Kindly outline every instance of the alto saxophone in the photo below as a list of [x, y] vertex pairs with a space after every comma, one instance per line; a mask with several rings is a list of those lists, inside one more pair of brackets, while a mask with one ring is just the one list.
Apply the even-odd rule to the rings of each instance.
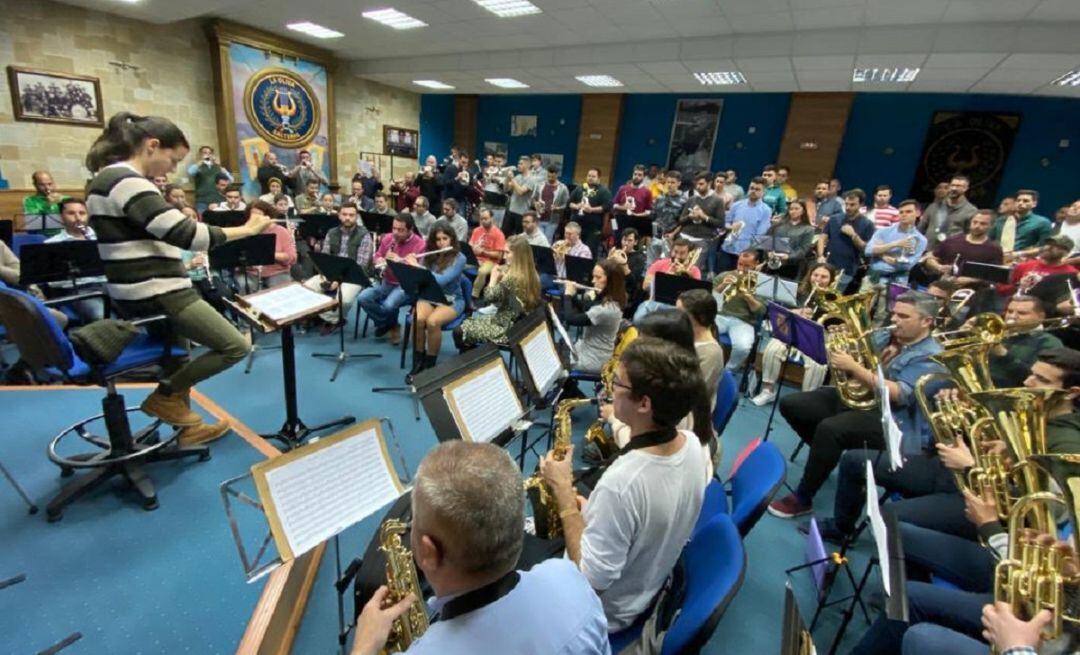
[[396, 519], [389, 519], [381, 525], [379, 536], [379, 549], [384, 555], [386, 562], [386, 582], [389, 592], [384, 602], [387, 607], [397, 603], [411, 593], [417, 598], [405, 614], [394, 620], [389, 637], [382, 652], [387, 653], [404, 652], [425, 632], [429, 624], [424, 601], [421, 592], [415, 565], [411, 552], [404, 545], [401, 538], [407, 527], [404, 522]]
[[[524, 488], [533, 511], [535, 536], [546, 539], [556, 539], [562, 536], [562, 527], [557, 504], [552, 491], [538, 470], [524, 481]], [[594, 403], [596, 399], [585, 398], [561, 400], [556, 407], [553, 418], [553, 457], [559, 461], [565, 458], [571, 445], [572, 429], [571, 413], [577, 407]]]
[[[632, 341], [638, 337], [638, 330], [631, 325], [623, 333], [615, 347], [612, 356], [603, 366], [600, 373], [604, 396], [610, 400], [614, 392], [614, 381], [621, 354]], [[618, 449], [615, 439], [604, 430], [604, 419], [599, 418], [587, 428], [585, 436], [586, 443], [592, 442], [600, 453], [602, 459], [607, 460], [615, 454]]]

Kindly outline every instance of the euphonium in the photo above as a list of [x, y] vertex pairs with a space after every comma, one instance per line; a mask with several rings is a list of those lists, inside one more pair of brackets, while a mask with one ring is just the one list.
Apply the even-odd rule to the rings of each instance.
[[[562, 535], [562, 526], [556, 501], [550, 488], [538, 470], [524, 481], [524, 488], [533, 510], [535, 536], [546, 539], [556, 539]], [[572, 429], [571, 411], [580, 406], [595, 403], [595, 398], [561, 400], [554, 411], [552, 430], [553, 440], [553, 455], [556, 460], [564, 459], [571, 445]]]
[[384, 602], [387, 607], [396, 603], [411, 593], [417, 598], [405, 614], [394, 620], [389, 637], [383, 650], [384, 653], [403, 652], [428, 629], [428, 619], [412, 553], [403, 545], [401, 537], [407, 528], [405, 523], [396, 519], [388, 519], [381, 526], [379, 536], [380, 550], [384, 555], [386, 562], [386, 582], [389, 592]]
[[1041, 478], [1056, 483], [1057, 492], [1049, 484], [1039, 489], [1030, 489], [1011, 509], [1008, 519], [1009, 540], [1008, 555], [996, 566], [994, 586], [995, 601], [1008, 603], [1016, 617], [1028, 621], [1044, 608], [1053, 612], [1053, 619], [1043, 634], [1044, 638], [1054, 639], [1062, 635], [1064, 622], [1080, 623], [1080, 576], [1074, 552], [1067, 545], [1056, 543], [1056, 531], [1044, 532], [1047, 536], [1033, 538], [1029, 525], [1047, 523], [1053, 527], [1054, 509], [1062, 505], [1076, 535], [1080, 525], [1080, 495], [1080, 454], [1036, 454], [1029, 457], [1028, 464], [1038, 470]]
[[[639, 336], [636, 327], [630, 326], [623, 333], [615, 347], [612, 356], [603, 366], [600, 373], [604, 397], [610, 399], [614, 392], [614, 382], [620, 357], [622, 353], [631, 342]], [[605, 460], [614, 455], [618, 448], [613, 438], [604, 430], [604, 421], [601, 417], [588, 426], [585, 436], [585, 441], [593, 443]]]
[[[878, 367], [879, 359], [871, 338], [869, 307], [874, 303], [875, 290], [822, 301], [821, 306], [826, 313], [818, 320], [825, 326], [826, 349], [830, 352], [847, 352], [863, 367], [873, 371]], [[853, 409], [870, 409], [878, 403], [874, 388], [848, 377], [846, 373], [829, 365], [830, 371], [841, 400], [847, 406]]]

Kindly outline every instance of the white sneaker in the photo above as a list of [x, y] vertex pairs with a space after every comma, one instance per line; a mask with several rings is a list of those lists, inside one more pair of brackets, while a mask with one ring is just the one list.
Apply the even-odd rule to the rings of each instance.
[[776, 391], [764, 391], [764, 390], [751, 399], [751, 402], [757, 406], [762, 406], [771, 403], [776, 397]]

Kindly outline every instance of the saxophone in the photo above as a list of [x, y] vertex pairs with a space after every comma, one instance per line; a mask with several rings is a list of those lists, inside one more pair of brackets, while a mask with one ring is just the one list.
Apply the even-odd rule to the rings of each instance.
[[[636, 327], [630, 326], [624, 331], [614, 349], [612, 356], [603, 366], [600, 373], [604, 397], [610, 399], [614, 392], [614, 381], [619, 361], [622, 353], [631, 342], [639, 336]], [[584, 441], [593, 443], [600, 453], [603, 460], [607, 460], [617, 452], [618, 446], [612, 436], [605, 431], [603, 419], [599, 418], [587, 427]]]
[[386, 583], [390, 591], [385, 600], [385, 606], [389, 606], [398, 602], [411, 593], [415, 595], [416, 600], [405, 614], [394, 620], [390, 634], [382, 653], [394, 653], [406, 651], [428, 628], [428, 618], [412, 554], [403, 544], [401, 537], [407, 528], [406, 522], [395, 519], [389, 519], [382, 524], [379, 534], [380, 550], [384, 555], [386, 562]]
[[[562, 536], [562, 526], [557, 504], [553, 492], [538, 470], [524, 481], [524, 489], [532, 507], [536, 536], [545, 539], [556, 539]], [[555, 459], [560, 461], [565, 458], [571, 444], [572, 432], [572, 423], [571, 414], [574, 409], [581, 406], [594, 403], [596, 399], [584, 398], [561, 400], [556, 407], [553, 418], [553, 454]]]

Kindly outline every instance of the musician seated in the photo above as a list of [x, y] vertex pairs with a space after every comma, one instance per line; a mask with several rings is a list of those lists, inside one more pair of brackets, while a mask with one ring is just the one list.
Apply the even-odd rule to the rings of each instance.
[[458, 202], [453, 198], [447, 198], [442, 201], [441, 205], [442, 213], [439, 219], [447, 222], [452, 226], [459, 241], [460, 242], [466, 242], [469, 235], [468, 221], [458, 213]]
[[865, 255], [870, 258], [870, 262], [866, 279], [870, 284], [884, 284], [890, 282], [905, 283], [911, 269], [921, 258], [926, 248], [926, 238], [914, 227], [920, 214], [920, 209], [917, 201], [908, 199], [901, 202], [898, 207], [899, 214], [896, 222], [886, 227], [877, 229], [864, 248]]
[[337, 208], [335, 195], [331, 192], [328, 191], [321, 194], [319, 198], [319, 203], [311, 213], [325, 215], [331, 215], [337, 213]]
[[[1050, 349], [1063, 347], [1062, 341], [1056, 336], [1038, 326], [1053, 313], [1044, 301], [1034, 296], [1017, 295], [1010, 298], [1004, 316], [1007, 325], [1020, 331], [1004, 338], [1001, 342], [992, 347], [989, 352], [989, 371], [996, 387], [1005, 388], [1019, 386], [1041, 353]], [[1023, 329], [1023, 325], [1029, 325], [1028, 329]]]
[[[763, 351], [761, 368], [761, 391], [751, 400], [755, 405], [762, 406], [774, 401], [777, 393], [776, 389], [781, 369], [785, 359], [802, 364], [802, 391], [812, 391], [820, 387], [829, 371], [827, 366], [807, 357], [799, 350], [791, 349], [789, 345], [775, 338], [770, 338]], [[809, 319], [816, 319], [813, 306], [814, 291], [830, 289], [840, 274], [839, 270], [828, 264], [819, 264], [812, 265], [798, 287], [798, 308], [795, 312]], [[799, 204], [800, 200], [789, 204], [789, 209]]]
[[600, 596], [611, 633], [628, 627], [647, 611], [681, 553], [698, 518], [707, 480], [707, 459], [696, 435], [675, 428], [703, 394], [703, 383], [695, 355], [674, 344], [643, 336], [632, 342], [622, 354], [614, 379], [613, 412], [618, 419], [630, 426], [631, 439], [622, 455], [602, 474], [587, 503], [575, 493], [571, 452], [559, 462], [550, 452], [541, 462], [541, 473], [550, 486], [558, 506], [568, 558], [578, 565]]
[[[436, 593], [431, 602], [439, 617], [406, 651], [411, 654], [470, 655], [477, 653], [544, 653], [568, 655], [607, 655], [610, 651], [604, 611], [586, 577], [565, 559], [548, 559], [525, 571], [514, 571], [523, 547], [524, 497], [520, 472], [505, 451], [497, 446], [456, 440], [439, 444], [426, 455], [417, 471], [412, 497], [411, 550], [417, 567]], [[394, 619], [402, 615], [416, 599], [412, 595], [383, 609], [389, 589], [380, 587], [358, 617], [351, 655], [377, 655], [385, 647]]]
[[454, 332], [455, 343], [461, 351], [486, 342], [505, 343], [509, 329], [521, 314], [530, 312], [540, 304], [540, 285], [530, 244], [522, 234], [509, 238], [505, 264], [492, 270], [489, 281], [482, 298], [485, 306], [466, 319]]
[[319, 200], [318, 192], [320, 187], [320, 182], [316, 179], [309, 179], [303, 188], [303, 193], [297, 195], [295, 199], [295, 206], [298, 213], [302, 215], [315, 212], [318, 208]]
[[[691, 260], [691, 242], [681, 237], [676, 239], [672, 246], [670, 257], [656, 260], [646, 271], [641, 287], [646, 294], [653, 295], [652, 287], [656, 274], [661, 273], [676, 275], [687, 275], [696, 280], [701, 280], [701, 272], [698, 266]], [[652, 299], [643, 301], [635, 312], [634, 317], [635, 322], [652, 312], [670, 305]]]
[[241, 190], [239, 186], [232, 185], [228, 187], [224, 193], [224, 202], [211, 203], [208, 208], [209, 211], [244, 211], [247, 206], [243, 201]]
[[[853, 409], [843, 402], [836, 386], [826, 386], [813, 391], [786, 395], [779, 403], [780, 412], [803, 441], [811, 447], [802, 478], [794, 492], [770, 504], [769, 513], [782, 518], [792, 518], [811, 513], [813, 498], [826, 480], [845, 450], [857, 448], [885, 450], [887, 446], [883, 432], [881, 410], [876, 401], [867, 401], [871, 406], [865, 409]], [[930, 356], [942, 350], [931, 334], [938, 307], [934, 299], [917, 292], [906, 292], [897, 299], [892, 310], [893, 334], [880, 333], [875, 340], [871, 335], [853, 338], [869, 339], [881, 363], [893, 416], [903, 435], [902, 446], [904, 454], [915, 454], [932, 447], [929, 426], [914, 397], [915, 382], [924, 374], [941, 370], [940, 366], [930, 360]], [[866, 367], [863, 358], [857, 359], [848, 352], [832, 349], [830, 353], [830, 368], [836, 377], [838, 370], [849, 386], [846, 397], [851, 397], [850, 387], [858, 384], [871, 399], [878, 384], [876, 371]]]
[[[366, 178], [362, 177], [358, 180], [355, 176], [350, 184], [350, 195], [344, 198], [342, 202], [352, 202], [361, 211], [371, 211], [374, 206], [373, 198], [365, 192], [365, 180], [371, 180], [375, 178]], [[380, 188], [382, 183], [378, 183]]]
[[414, 203], [413, 212], [414, 222], [418, 233], [426, 240], [437, 218], [429, 211], [429, 200], [423, 196], [419, 196]]
[[1013, 267], [1009, 285], [999, 285], [999, 293], [1006, 296], [1016, 293], [1027, 293], [1047, 276], [1066, 273], [1074, 275], [1080, 272], [1073, 266], [1063, 261], [1070, 254], [1074, 246], [1072, 239], [1062, 234], [1057, 234], [1044, 239], [1037, 258], [1019, 263]]
[[717, 276], [713, 294], [720, 308], [716, 321], [718, 334], [728, 334], [731, 342], [731, 352], [726, 368], [734, 372], [740, 371], [753, 346], [757, 326], [765, 311], [765, 304], [754, 295], [753, 291], [742, 288], [739, 283], [740, 276], [752, 275], [759, 265], [759, 256], [757, 250], [747, 250], [739, 255], [736, 271]]
[[[248, 288], [253, 292], [259, 289], [271, 288], [291, 282], [290, 268], [297, 262], [298, 255], [294, 237], [287, 227], [277, 222], [271, 222], [262, 234], [273, 234], [275, 238], [275, 263], [270, 265], [253, 266], [247, 268]], [[260, 201], [256, 201], [248, 205], [245, 211], [245, 217], [250, 217], [253, 209], [257, 209], [271, 218], [271, 220], [283, 218], [274, 207]]]
[[[612, 355], [622, 319], [622, 311], [626, 301], [625, 278], [621, 266], [610, 260], [605, 260], [594, 266], [592, 277], [593, 289], [580, 294], [577, 285], [567, 281], [563, 298], [564, 325], [583, 328], [581, 336], [575, 343], [573, 349], [576, 354], [574, 369], [588, 373], [597, 374]], [[570, 379], [567, 384], [572, 387], [574, 382]]]
[[275, 177], [270, 179], [268, 183], [269, 192], [258, 197], [258, 199], [271, 204], [276, 204], [278, 195], [282, 195], [286, 200], [286, 207], [287, 213], [283, 215], [288, 215], [288, 210], [294, 210], [294, 203], [292, 197], [285, 193], [283, 183], [281, 179]]
[[506, 245], [506, 239], [502, 231], [495, 225], [493, 211], [487, 207], [479, 209], [479, 226], [473, 230], [469, 243], [479, 263], [478, 273], [474, 282], [473, 293], [473, 298], [480, 298], [488, 283], [488, 279], [493, 269], [501, 263]]
[[[349, 258], [354, 261], [366, 272], [371, 272], [374, 249], [374, 238], [358, 220], [359, 210], [354, 202], [346, 201], [341, 207], [338, 213], [339, 225], [329, 230], [320, 247], [320, 253]], [[347, 316], [362, 290], [362, 286], [345, 281], [341, 286], [341, 316]], [[329, 281], [319, 273], [305, 280], [304, 286], [314, 291], [337, 295], [339, 283], [335, 281]], [[320, 314], [319, 318], [323, 321], [323, 334], [329, 334], [339, 327], [339, 311], [336, 307]]]
[[565, 255], [589, 259], [593, 258], [592, 249], [581, 239], [582, 227], [576, 221], [569, 221], [564, 228], [564, 240], [555, 242], [552, 246], [553, 250], [553, 256], [556, 266], [556, 273], [559, 278], [566, 278]]
[[628, 300], [627, 306], [624, 310], [624, 317], [632, 319], [640, 305], [647, 298], [643, 288], [643, 280], [646, 270], [646, 258], [645, 253], [638, 249], [639, 233], [635, 228], [629, 227], [622, 230], [620, 238], [621, 247], [613, 249], [608, 253], [608, 257], [620, 263], [627, 278]]
[[[392, 270], [387, 267], [383, 270], [380, 283], [363, 290], [359, 296], [360, 305], [370, 318], [375, 326], [375, 337], [387, 336], [390, 342], [396, 346], [400, 341], [398, 317], [400, 308], [409, 301]], [[407, 255], [424, 252], [424, 240], [414, 232], [412, 215], [407, 212], [402, 212], [392, 220], [392, 232], [383, 236], [374, 256], [374, 264], [377, 268], [384, 267], [386, 261], [402, 261]]]
[[[88, 213], [86, 205], [80, 198], [66, 197], [58, 202], [60, 216], [63, 223], [63, 230], [44, 241], [48, 243], [56, 243], [72, 241], [97, 241], [97, 235], [88, 224]], [[103, 296], [70, 302], [66, 304], [78, 317], [81, 322], [88, 323], [100, 320], [105, 317], [105, 305]], [[105, 292], [105, 279], [102, 275], [94, 277], [80, 277], [75, 280], [78, 293]], [[64, 280], [41, 285], [47, 297], [56, 297], [62, 295], [69, 295], [76, 292], [70, 280]]]
[[413, 254], [406, 255], [404, 262], [412, 266], [421, 266], [431, 271], [445, 298], [447, 304], [435, 304], [426, 300], [417, 300], [414, 319], [414, 343], [413, 366], [406, 378], [406, 384], [411, 384], [414, 377], [421, 371], [435, 366], [441, 346], [443, 326], [459, 317], [465, 308], [465, 298], [462, 293], [461, 281], [466, 260], [452, 226], [444, 222], [436, 222], [430, 231], [424, 251], [434, 253], [424, 257], [422, 262]]
[[525, 237], [529, 245], [534, 245], [542, 247], [550, 247], [550, 242], [539, 225], [537, 213], [531, 209], [522, 213], [522, 233]]
[[724, 352], [715, 335], [715, 321], [718, 310], [716, 301], [710, 292], [704, 289], [691, 289], [681, 293], [677, 300], [676, 308], [686, 313], [690, 320], [693, 329], [694, 345], [710, 400], [710, 412], [715, 410], [717, 390], [724, 368]]
[[[22, 288], [19, 284], [21, 272], [21, 262], [4, 241], [0, 240], [0, 283], [13, 288]], [[67, 314], [48, 306], [48, 311], [62, 329], [66, 328], [68, 321]], [[41, 297], [41, 292], [34, 285], [26, 290], [37, 297]]]

